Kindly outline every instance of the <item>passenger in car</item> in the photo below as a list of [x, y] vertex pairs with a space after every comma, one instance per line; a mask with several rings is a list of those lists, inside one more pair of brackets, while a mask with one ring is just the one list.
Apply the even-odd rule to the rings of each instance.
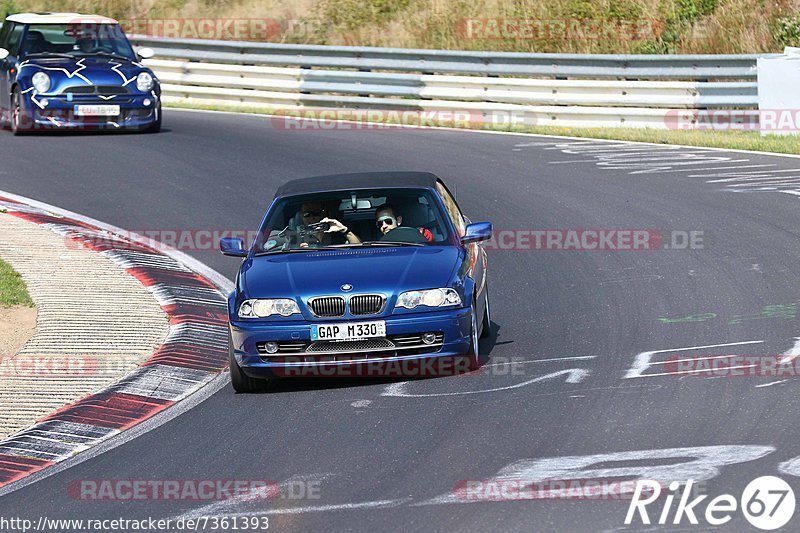
[[[384, 203], [376, 212], [376, 225], [380, 232], [384, 235], [397, 228], [402, 227], [403, 218], [401, 214], [397, 213], [394, 207], [388, 203]], [[430, 230], [423, 227], [417, 228], [424, 239], [429, 242], [434, 241], [434, 235]]]
[[302, 226], [313, 228], [315, 224], [326, 223], [330, 226], [325, 230], [304, 232], [301, 236], [302, 241], [300, 247], [306, 247], [310, 245], [320, 245], [325, 246], [333, 244], [343, 244], [346, 242], [352, 244], [361, 244], [361, 239], [338, 220], [334, 218], [328, 218], [326, 210], [321, 203], [302, 203], [299, 213], [299, 216], [302, 221]]

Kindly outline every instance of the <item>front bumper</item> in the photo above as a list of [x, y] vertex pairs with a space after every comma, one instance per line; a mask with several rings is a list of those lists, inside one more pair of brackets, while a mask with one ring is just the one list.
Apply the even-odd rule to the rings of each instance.
[[[160, 107], [160, 97], [152, 94], [134, 94], [120, 95], [107, 101], [96, 96], [68, 98], [64, 95], [36, 95], [26, 94], [25, 109], [21, 118], [23, 126], [28, 130], [46, 129], [50, 130], [57, 129], [69, 130], [86, 129], [146, 129], [157, 121], [161, 112]], [[76, 105], [119, 105], [120, 111], [119, 116], [77, 116]], [[149, 105], [145, 105], [145, 100], [149, 100]]]
[[[374, 318], [386, 322], [386, 340], [432, 332], [441, 335], [441, 341], [427, 349], [416, 344], [412, 349], [392, 349], [380, 348], [359, 350], [312, 352], [305, 349], [297, 353], [269, 355], [259, 351], [258, 346], [268, 341], [301, 345], [311, 345], [311, 323], [303, 321], [282, 324], [274, 322], [264, 323], [241, 321], [231, 322], [230, 327], [233, 354], [242, 371], [250, 377], [345, 377], [352, 376], [397, 377], [428, 376], [461, 373], [469, 366], [469, 359], [462, 356], [468, 352], [470, 341], [470, 308], [461, 308], [441, 311]], [[432, 367], [428, 364], [431, 359], [441, 360], [438, 365]], [[365, 317], [357, 322], [370, 321]]]

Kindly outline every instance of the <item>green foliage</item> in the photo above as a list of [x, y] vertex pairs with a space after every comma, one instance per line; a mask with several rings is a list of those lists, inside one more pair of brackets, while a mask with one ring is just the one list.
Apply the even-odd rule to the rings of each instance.
[[716, 0], [677, 0], [676, 11], [677, 19], [680, 21], [686, 21], [691, 22], [696, 20], [700, 17], [711, 14], [716, 9]]
[[800, 15], [793, 17], [781, 17], [775, 21], [772, 34], [777, 45], [784, 46], [800, 46]]
[[18, 273], [11, 268], [8, 264], [0, 260], [0, 306], [8, 306], [21, 305], [33, 307], [33, 303], [29, 296], [24, 282]]
[[0, 0], [0, 18], [5, 19], [8, 15], [16, 13], [19, 11], [16, 7], [14, 0]]

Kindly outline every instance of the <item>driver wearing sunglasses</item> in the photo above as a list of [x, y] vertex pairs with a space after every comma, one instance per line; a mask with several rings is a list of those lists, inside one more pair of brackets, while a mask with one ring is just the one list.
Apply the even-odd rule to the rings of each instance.
[[329, 218], [325, 209], [320, 203], [303, 203], [300, 208], [300, 214], [303, 225], [307, 226], [319, 223], [329, 223], [328, 230], [311, 233], [307, 235], [309, 241], [300, 243], [300, 247], [306, 247], [312, 244], [325, 246], [333, 244], [343, 244], [346, 242], [353, 244], [361, 244], [361, 239], [335, 218]]
[[[376, 225], [380, 232], [384, 235], [397, 228], [401, 227], [403, 218], [402, 215], [396, 214], [393, 206], [387, 203], [380, 207], [376, 213]], [[426, 241], [430, 242], [434, 240], [434, 235], [430, 230], [421, 227], [417, 229]]]

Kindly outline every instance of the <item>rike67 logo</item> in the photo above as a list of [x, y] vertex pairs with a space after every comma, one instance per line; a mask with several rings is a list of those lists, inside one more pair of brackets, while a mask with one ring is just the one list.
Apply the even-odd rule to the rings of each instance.
[[[772, 476], [762, 476], [750, 482], [743, 491], [739, 499], [730, 494], [722, 494], [706, 502], [708, 495], [700, 495], [692, 498], [694, 481], [690, 480], [681, 488], [681, 483], [673, 481], [662, 498], [662, 484], [652, 480], [638, 480], [624, 523], [630, 525], [638, 520], [643, 524], [680, 525], [684, 523], [684, 519], [694, 526], [700, 524], [698, 517], [704, 519], [706, 525], [719, 526], [728, 523], [739, 510], [751, 525], [762, 530], [775, 530], [787, 524], [794, 514], [795, 506], [795, 495], [790, 485], [780, 478]], [[673, 511], [673, 503], [677, 498], [678, 502]], [[650, 511], [656, 512], [651, 519]]]

